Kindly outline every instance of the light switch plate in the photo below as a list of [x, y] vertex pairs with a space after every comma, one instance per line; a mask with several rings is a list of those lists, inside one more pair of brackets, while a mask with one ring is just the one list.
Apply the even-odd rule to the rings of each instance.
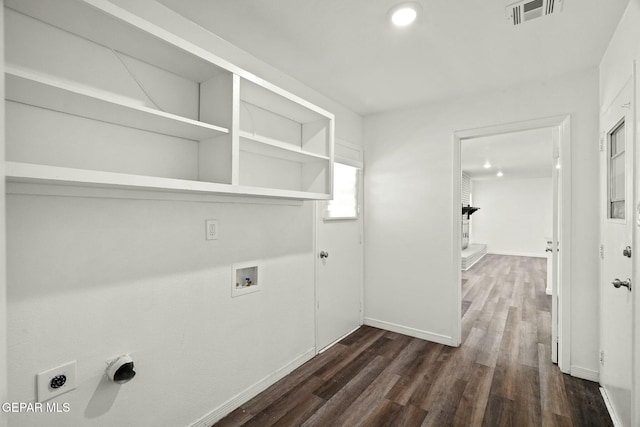
[[76, 388], [76, 360], [72, 361], [49, 370], [41, 372], [36, 375], [37, 381], [37, 394], [38, 402], [43, 402], [62, 394], [72, 390]]
[[212, 219], [214, 220], [206, 220], [206, 240], [216, 240], [218, 239], [219, 231], [219, 227], [218, 220]]

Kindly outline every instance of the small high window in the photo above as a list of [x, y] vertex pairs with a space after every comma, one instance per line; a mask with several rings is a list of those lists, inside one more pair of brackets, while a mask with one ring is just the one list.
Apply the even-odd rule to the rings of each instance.
[[612, 130], [608, 136], [609, 147], [608, 166], [608, 208], [608, 218], [613, 219], [625, 219], [625, 123], [623, 121]]
[[359, 176], [359, 169], [355, 167], [339, 163], [334, 163], [333, 199], [328, 202], [325, 219], [357, 219], [359, 214], [358, 198]]

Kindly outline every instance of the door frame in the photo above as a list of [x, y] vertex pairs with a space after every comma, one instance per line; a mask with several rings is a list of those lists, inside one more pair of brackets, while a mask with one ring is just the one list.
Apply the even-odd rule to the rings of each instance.
[[[635, 187], [632, 195], [633, 199], [632, 203], [633, 220], [635, 224], [632, 228], [632, 246], [634, 255], [632, 266], [632, 280], [635, 285], [640, 284], [640, 185], [636, 184], [640, 176], [640, 148], [637, 144], [640, 140], [640, 110], [637, 105], [640, 100], [640, 76], [638, 66], [638, 60], [634, 60], [632, 68], [632, 109], [631, 116], [634, 123], [634, 131], [632, 137], [632, 142], [634, 149], [633, 169], [632, 174]], [[640, 315], [640, 294], [637, 290], [632, 298], [632, 376], [631, 399], [631, 418], [633, 425], [640, 425], [640, 409], [637, 404], [640, 399], [640, 327], [637, 326]]]
[[[359, 267], [360, 273], [360, 283], [358, 284], [360, 292], [360, 301], [359, 328], [364, 322], [364, 214], [363, 210], [364, 202], [364, 154], [363, 147], [335, 137], [334, 162], [359, 168], [358, 186], [359, 212], [360, 255], [361, 262]], [[336, 339], [334, 342], [322, 348], [319, 347], [319, 312], [320, 294], [319, 290], [320, 282], [320, 262], [319, 251], [321, 250], [319, 246], [319, 221], [323, 220], [318, 214], [320, 201], [313, 201], [313, 246], [314, 268], [314, 343], [316, 355], [327, 350], [338, 342], [343, 338], [354, 332], [357, 328]]]
[[571, 292], [571, 200], [571, 115], [567, 114], [524, 121], [458, 131], [454, 132], [453, 139], [452, 214], [452, 265], [453, 275], [456, 279], [455, 285], [456, 293], [454, 313], [454, 345], [460, 346], [462, 338], [462, 289], [461, 282], [462, 276], [461, 267], [461, 233], [459, 224], [461, 191], [461, 141], [468, 139], [543, 128], [554, 128], [558, 130], [560, 155], [562, 166], [559, 172], [562, 198], [558, 207], [560, 212], [559, 223], [559, 240], [562, 246], [562, 254], [559, 267], [560, 271], [558, 278], [558, 293], [559, 297], [557, 326], [558, 340], [558, 366], [563, 373], [570, 373], [571, 349], [571, 320], [570, 316]]

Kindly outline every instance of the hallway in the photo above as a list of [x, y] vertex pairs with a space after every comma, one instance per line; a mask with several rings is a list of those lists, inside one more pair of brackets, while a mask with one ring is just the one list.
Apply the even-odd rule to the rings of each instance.
[[610, 426], [610, 420], [596, 384], [562, 374], [550, 361], [551, 300], [545, 293], [546, 260], [541, 258], [487, 255], [463, 275], [463, 345], [454, 348], [370, 327], [364, 326], [236, 410], [215, 425], [222, 426], [340, 426], [544, 426]]

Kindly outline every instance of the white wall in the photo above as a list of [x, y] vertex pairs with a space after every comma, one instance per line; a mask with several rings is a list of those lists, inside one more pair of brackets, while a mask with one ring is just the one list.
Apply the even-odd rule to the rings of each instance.
[[630, 77], [632, 72], [632, 64], [634, 60], [640, 60], [640, 28], [637, 24], [640, 16], [640, 0], [631, 0], [613, 36], [600, 64], [600, 107], [608, 106], [616, 96]]
[[[52, 197], [13, 195], [8, 197], [9, 353], [10, 401], [31, 401], [35, 398], [34, 374], [70, 360], [78, 360], [78, 389], [60, 397], [59, 401], [71, 403], [72, 411], [64, 416], [13, 415], [11, 426], [57, 425], [72, 426], [186, 425], [258, 381], [314, 348], [312, 204], [285, 206]], [[263, 291], [231, 299], [232, 262], [260, 260]], [[139, 374], [131, 383], [120, 386], [106, 382], [103, 376], [107, 358], [131, 351]], [[220, 228], [220, 241], [204, 240], [204, 220], [216, 217]]]
[[[600, 66], [600, 104], [601, 108], [609, 105], [629, 78], [632, 71], [631, 65], [634, 60], [638, 62], [638, 71], [640, 71], [640, 25], [640, 0], [631, 0], [602, 59]], [[640, 327], [638, 327], [638, 321], [640, 302], [640, 295], [635, 291], [635, 311], [634, 362], [635, 376], [633, 384], [634, 400], [632, 407], [636, 408], [632, 425], [640, 425], [640, 374]], [[640, 257], [636, 256], [640, 253], [640, 228], [636, 226], [634, 240], [634, 264], [633, 283], [640, 283]], [[640, 170], [640, 150], [637, 144], [640, 129], [636, 118], [636, 142], [635, 165], [636, 175]], [[636, 203], [640, 202], [640, 185], [638, 185], [638, 176], [636, 176]], [[636, 95], [636, 115], [640, 100], [640, 96]]]
[[[83, 197], [49, 197], [11, 193], [7, 198], [8, 287], [8, 344], [8, 375], [9, 401], [32, 401], [36, 398], [34, 374], [70, 360], [78, 360], [78, 388], [56, 400], [71, 403], [71, 413], [54, 415], [14, 414], [10, 420], [12, 426], [184, 426], [208, 414], [253, 385], [261, 385], [314, 354], [314, 280], [313, 203], [248, 203], [246, 199], [232, 203], [222, 197], [215, 202], [192, 202]], [[337, 113], [338, 138], [362, 144], [362, 118], [151, 1], [140, 0], [127, 4], [150, 20], [163, 25], [258, 75]], [[231, 263], [259, 259], [261, 264], [260, 280], [265, 290], [231, 299]], [[127, 352], [133, 354], [138, 374], [131, 383], [120, 386], [105, 382], [103, 375], [106, 359]], [[220, 240], [204, 240], [204, 220], [212, 218], [220, 220]]]
[[470, 217], [473, 228], [470, 238], [473, 243], [486, 243], [488, 253], [511, 255], [545, 257], [545, 237], [552, 235], [552, 178], [518, 179], [503, 179], [477, 180], [473, 182], [473, 196], [474, 206], [482, 208]]
[[[452, 221], [459, 218], [459, 212], [451, 212], [453, 192], [453, 132], [462, 130], [564, 114], [572, 114], [572, 206], [573, 212], [572, 273], [572, 357], [571, 364], [592, 371], [598, 370], [598, 213], [598, 174], [592, 172], [598, 169], [598, 76], [596, 68], [573, 74], [521, 85], [500, 91], [438, 102], [420, 107], [371, 116], [365, 119], [366, 184], [365, 265], [365, 316], [368, 322], [376, 321], [397, 325], [407, 332], [448, 342], [454, 334], [456, 310], [456, 266], [453, 258]], [[421, 266], [422, 275], [406, 280], [402, 272], [417, 265]]]
[[[6, 345], [7, 332], [6, 272], [6, 238], [5, 234], [6, 230], [5, 223], [5, 182], [4, 178], [5, 172], [4, 160], [5, 152], [5, 125], [4, 102], [0, 104], [0, 178], [0, 217], [0, 380], [0, 399], [0, 403], [8, 401], [7, 390], [7, 370], [7, 358]], [[4, 63], [0, 67], [0, 99], [4, 99]], [[4, 58], [4, 25], [0, 24], [3, 30], [0, 33], [0, 57]], [[6, 426], [6, 415], [0, 411], [0, 427]], [[0, 0], [0, 6], [2, 9], [0, 12], [0, 23], [4, 22], [3, 18], [4, 8], [2, 7], [4, 3]]]

